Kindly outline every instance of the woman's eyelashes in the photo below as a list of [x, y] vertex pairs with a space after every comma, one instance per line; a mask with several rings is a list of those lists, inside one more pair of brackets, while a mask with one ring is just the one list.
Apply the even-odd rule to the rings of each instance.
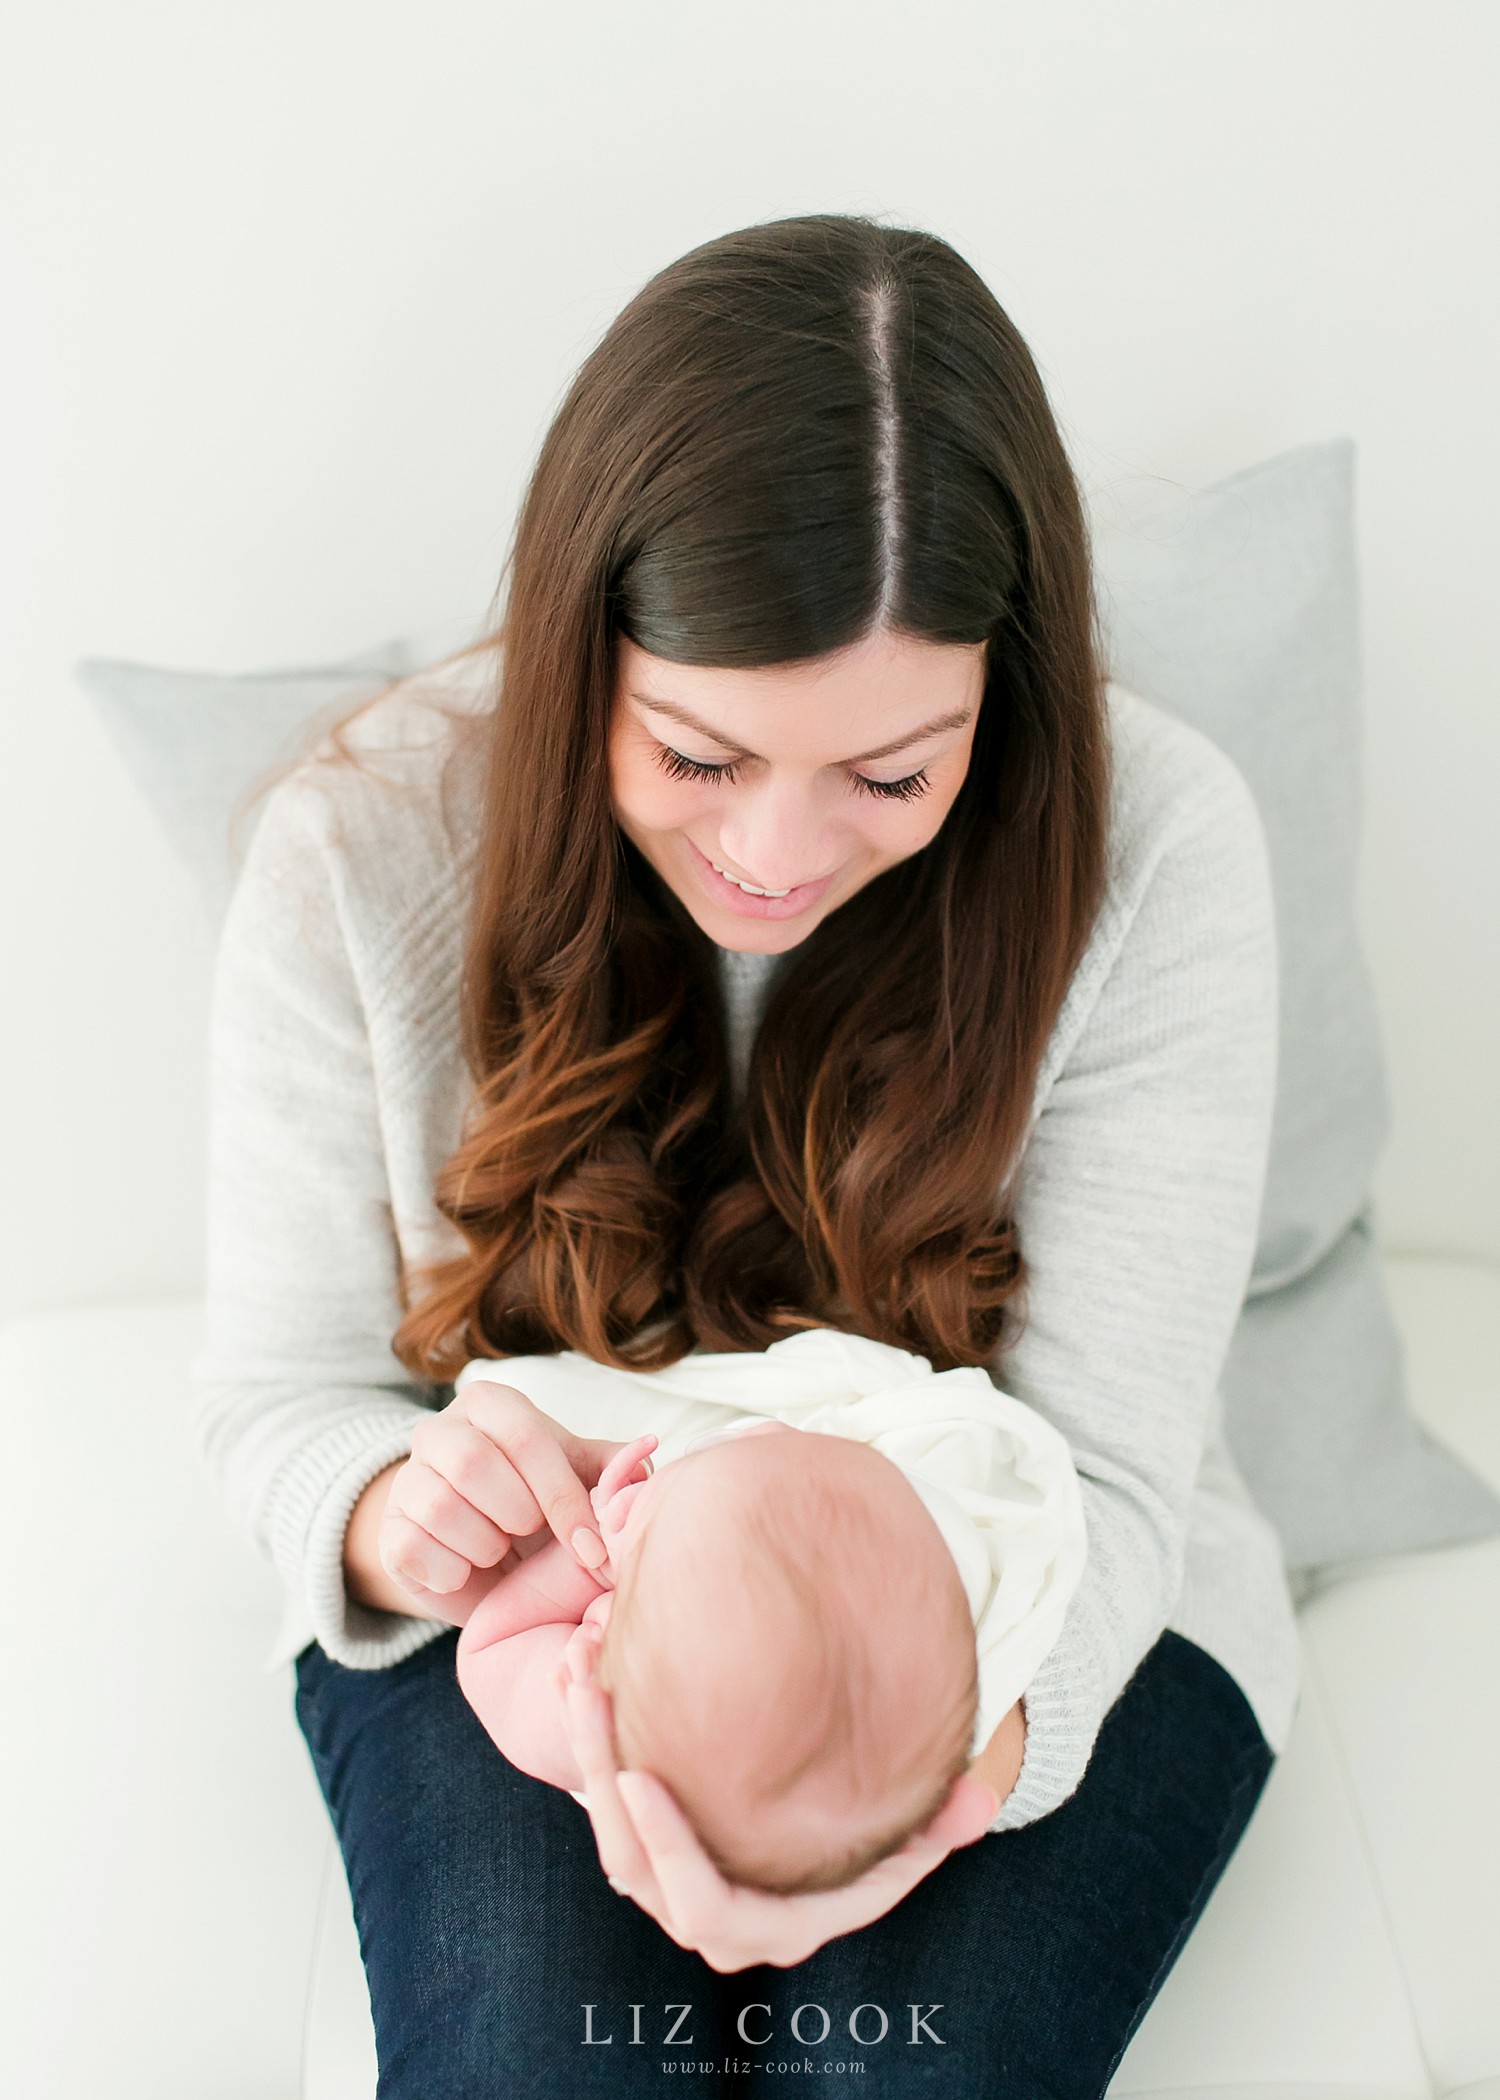
[[854, 772], [849, 777], [859, 790], [881, 798], [909, 800], [924, 794], [930, 785], [926, 771], [923, 769], [901, 779], [890, 782], [878, 782]]
[[[738, 765], [736, 761], [712, 763], [695, 760], [667, 746], [658, 746], [658, 758], [663, 770], [671, 777], [683, 780], [732, 783], [736, 779]], [[853, 771], [847, 776], [857, 790], [884, 799], [911, 800], [925, 793], [930, 785], [926, 771], [922, 769], [901, 779], [888, 782], [877, 781]]]

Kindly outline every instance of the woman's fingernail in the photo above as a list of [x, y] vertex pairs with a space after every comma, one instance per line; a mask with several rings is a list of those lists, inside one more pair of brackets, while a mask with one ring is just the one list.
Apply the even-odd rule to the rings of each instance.
[[576, 1556], [585, 1567], [592, 1569], [601, 1566], [608, 1557], [608, 1549], [599, 1534], [580, 1525], [572, 1534], [571, 1541]]

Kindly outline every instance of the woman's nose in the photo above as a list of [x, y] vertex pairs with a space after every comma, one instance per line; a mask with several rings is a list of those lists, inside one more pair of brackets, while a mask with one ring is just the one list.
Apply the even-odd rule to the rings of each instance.
[[769, 782], [756, 792], [738, 797], [725, 814], [719, 829], [721, 847], [734, 864], [730, 872], [767, 889], [789, 889], [828, 873], [833, 858], [818, 809], [805, 791], [779, 791]]

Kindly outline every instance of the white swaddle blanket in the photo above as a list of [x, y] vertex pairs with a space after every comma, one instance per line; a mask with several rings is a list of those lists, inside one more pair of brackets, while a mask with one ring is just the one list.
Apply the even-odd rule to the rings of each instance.
[[1076, 1475], [1066, 1441], [1034, 1409], [998, 1390], [979, 1367], [934, 1373], [928, 1360], [888, 1345], [824, 1328], [796, 1333], [761, 1352], [691, 1353], [665, 1370], [641, 1374], [603, 1366], [575, 1352], [468, 1363], [456, 1384], [485, 1379], [512, 1385], [575, 1435], [620, 1441], [651, 1431], [660, 1439], [652, 1461], [659, 1468], [683, 1456], [696, 1438], [766, 1419], [871, 1445], [901, 1467], [938, 1525], [954, 1557], [969, 1601], [978, 1652], [979, 1710], [973, 1741], [976, 1754], [1027, 1686], [1061, 1630], [1065, 1611], [1082, 1574], [1086, 1551], [1085, 1524]]

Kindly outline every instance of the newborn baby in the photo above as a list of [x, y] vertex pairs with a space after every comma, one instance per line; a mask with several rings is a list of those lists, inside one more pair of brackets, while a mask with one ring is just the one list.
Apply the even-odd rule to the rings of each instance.
[[[524, 1771], [577, 1790], [556, 1665], [574, 1627], [586, 1617], [603, 1626], [600, 1679], [612, 1697], [619, 1762], [663, 1779], [727, 1879], [779, 1892], [843, 1886], [924, 1826], [1022, 1691], [1053, 1641], [1083, 1563], [1083, 1520], [1071, 1460], [1057, 1432], [975, 1370], [935, 1374], [922, 1357], [829, 1330], [808, 1330], [759, 1353], [689, 1356], [662, 1373], [621, 1373], [572, 1354], [471, 1364], [461, 1376], [511, 1383], [578, 1435], [615, 1437], [646, 1430], [611, 1462], [594, 1494], [610, 1562], [593, 1576], [546, 1532], [520, 1543], [459, 1639], [459, 1683], [496, 1745]], [[642, 1481], [640, 1461], [654, 1440], [657, 1471]]]

